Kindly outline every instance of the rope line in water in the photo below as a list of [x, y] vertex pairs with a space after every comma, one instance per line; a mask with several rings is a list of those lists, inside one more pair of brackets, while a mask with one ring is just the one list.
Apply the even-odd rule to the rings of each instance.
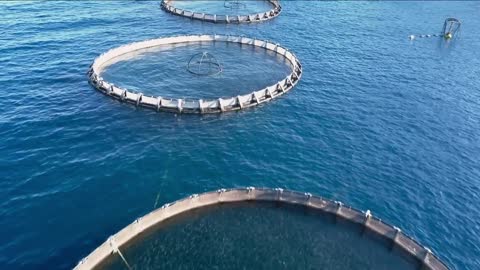
[[114, 253], [118, 253], [122, 260], [125, 264], [129, 270], [132, 270], [132, 267], [130, 266], [121, 252], [116, 242], [115, 243], [115, 239], [112, 235], [109, 239], [109, 243], [112, 248], [112, 249]]

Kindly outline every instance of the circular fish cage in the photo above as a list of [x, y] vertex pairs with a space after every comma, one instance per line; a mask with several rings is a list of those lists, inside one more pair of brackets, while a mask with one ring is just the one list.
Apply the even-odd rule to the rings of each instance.
[[[132, 269], [128, 261], [132, 262], [128, 248], [136, 242], [147, 241], [152, 231], [157, 231], [177, 220], [183, 221], [188, 217], [203, 215], [210, 209], [217, 207], [231, 207], [230, 215], [220, 217], [214, 224], [221, 220], [234, 220], [223, 225], [229, 233], [240, 233], [248, 229], [248, 235], [242, 237], [249, 239], [235, 238], [233, 248], [240, 249], [237, 254], [243, 254], [242, 248], [252, 248], [256, 254], [255, 246], [263, 244], [261, 236], [277, 229], [278, 221], [268, 225], [271, 216], [257, 217], [253, 214], [269, 203], [275, 210], [295, 212], [295, 216], [283, 216], [280, 222], [308, 217], [308, 230], [319, 231], [326, 230], [323, 235], [338, 234], [340, 238], [330, 239], [318, 238], [310, 232], [298, 234], [302, 229], [283, 228], [293, 233], [291, 239], [301, 237], [300, 241], [323, 243], [326, 239], [330, 244], [315, 246], [321, 250], [312, 251], [310, 245], [296, 256], [303, 256], [307, 253], [313, 254], [319, 264], [317, 255], [332, 250], [341, 253], [348, 248], [346, 252], [338, 255], [339, 261], [346, 261], [350, 255], [357, 258], [353, 263], [357, 268], [362, 260], [382, 254], [389, 254], [402, 260], [395, 260], [395, 265], [389, 265], [393, 262], [382, 262], [381, 269], [421, 269], [444, 270], [449, 268], [429, 250], [405, 234], [399, 229], [371, 215], [370, 211], [363, 212], [340, 203], [310, 194], [280, 189], [260, 188], [247, 187], [249, 188], [222, 189], [188, 197], [165, 205], [138, 219], [111, 237], [78, 263], [74, 270], [83, 270], [102, 269], [113, 260], [117, 260], [123, 266]], [[207, 249], [216, 243], [217, 247], [232, 245], [230, 240], [202, 243]], [[177, 250], [195, 250], [196, 246], [192, 246], [192, 239], [184, 239], [186, 247], [182, 246]], [[208, 233], [212, 228], [208, 223], [200, 232], [196, 230], [191, 234], [196, 236]], [[314, 220], [328, 219], [329, 227], [317, 226]], [[234, 212], [241, 210], [240, 204], [247, 205], [254, 209], [246, 213]], [[367, 243], [366, 246], [347, 247], [353, 236], [356, 243]], [[255, 228], [249, 229], [255, 222], [263, 224], [262, 231], [258, 232]], [[149, 257], [135, 263], [135, 265], [152, 263]], [[160, 252], [159, 261], [164, 262], [168, 261], [169, 257]], [[188, 236], [182, 228], [177, 236], [182, 239]], [[169, 239], [175, 247], [180, 239], [174, 237]], [[278, 239], [282, 232], [275, 231], [272, 239]], [[268, 256], [264, 254], [257, 259], [261, 264]], [[372, 248], [382, 249], [379, 253], [369, 253]], [[293, 258], [291, 264], [298, 265], [298, 258]], [[152, 245], [157, 246], [165, 241], [157, 240]], [[289, 251], [291, 243], [287, 241], [285, 250]], [[154, 255], [143, 252], [142, 257]], [[331, 259], [328, 254], [323, 260], [330, 261]], [[351, 265], [346, 267], [334, 269], [351, 269]], [[356, 257], [349, 252], [361, 253]], [[213, 235], [222, 236], [216, 230]], [[237, 264], [235, 268], [244, 268], [245, 264], [241, 267]], [[245, 226], [238, 225], [244, 220]], [[268, 243], [274, 246], [281, 243]], [[184, 260], [180, 253], [179, 260]], [[197, 228], [195, 224], [189, 228]], [[169, 248], [163, 246], [162, 251]], [[146, 269], [141, 265], [139, 269]], [[315, 268], [316, 265], [307, 265]], [[336, 267], [337, 262], [333, 262]]]
[[202, 52], [204, 53], [199, 53], [192, 56], [189, 61], [187, 65], [187, 69], [190, 73], [201, 76], [213, 76], [222, 73], [222, 67], [217, 58], [210, 53], [206, 52]]
[[[267, 21], [276, 17], [282, 12], [282, 8], [278, 0], [259, 0], [270, 4], [271, 8], [268, 10], [251, 14], [237, 14], [233, 15], [223, 14], [212, 14], [204, 12], [183, 9], [175, 6], [175, 0], [162, 0], [161, 7], [165, 11], [175, 15], [197, 20], [216, 23], [234, 23], [238, 24], [243, 23], [251, 23]], [[226, 0], [223, 4], [224, 9], [237, 10], [243, 9], [247, 6], [244, 2], [236, 0]]]
[[[178, 113], [197, 113], [201, 114], [216, 113], [239, 110], [258, 105], [278, 97], [292, 89], [299, 81], [302, 75], [302, 66], [296, 56], [285, 48], [272, 42], [239, 36], [221, 35], [191, 35], [162, 38], [133, 43], [109, 50], [95, 59], [87, 74], [90, 84], [102, 93], [115, 99], [141, 107], [153, 109], [159, 111]], [[282, 80], [275, 79], [273, 84], [252, 92], [228, 98], [219, 98], [209, 99], [201, 98], [197, 99], [169, 98], [158, 96], [144, 95], [143, 93], [130, 91], [105, 80], [102, 75], [106, 68], [114, 64], [116, 59], [120, 59], [131, 53], [163, 46], [198, 43], [199, 42], [214, 42], [214, 44], [235, 44], [262, 50], [279, 58], [288, 65], [287, 76], [281, 75]], [[210, 76], [222, 72], [223, 67], [212, 54], [203, 54], [191, 56], [187, 66], [189, 72]], [[155, 89], [160, 87], [155, 85]]]

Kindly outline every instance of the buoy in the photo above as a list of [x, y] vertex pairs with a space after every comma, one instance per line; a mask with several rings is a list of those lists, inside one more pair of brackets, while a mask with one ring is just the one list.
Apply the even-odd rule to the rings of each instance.
[[446, 38], [444, 39], [451, 39], [453, 37], [452, 33], [448, 32], [449, 33], [446, 33], [444, 37]]
[[415, 36], [414, 35], [410, 35], [409, 38], [410, 40], [414, 40], [415, 38]]
[[[259, 14], [251, 14], [243, 16], [239, 15], [221, 15], [209, 14], [207, 17], [206, 14], [191, 10], [191, 15], [187, 15], [187, 11], [179, 8], [175, 8], [173, 4], [178, 1], [170, 0], [161, 0], [161, 7], [164, 11], [192, 19], [206, 21], [216, 23], [244, 23], [259, 22], [271, 19], [277, 16], [281, 13], [282, 9], [279, 0], [256, 0], [265, 2], [271, 6], [267, 11], [263, 12], [264, 19], [261, 19]], [[224, 0], [224, 7], [230, 9], [235, 10], [239, 10], [239, 12], [247, 6], [244, 2], [249, 2], [251, 1], [229, 0]], [[273, 14], [272, 16], [264, 15], [266, 14]], [[253, 20], [250, 19], [252, 16]]]

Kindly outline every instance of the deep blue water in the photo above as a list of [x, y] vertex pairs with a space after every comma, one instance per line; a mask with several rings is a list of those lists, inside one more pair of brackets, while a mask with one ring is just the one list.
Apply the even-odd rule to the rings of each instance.
[[[455, 269], [480, 269], [480, 137], [478, 129], [480, 122], [480, 2], [331, 2], [283, 1], [284, 10], [278, 18], [262, 24], [224, 26], [192, 21], [168, 14], [158, 8], [158, 1], [1, 1], [0, 7], [0, 83], [3, 95], [0, 104], [0, 269], [69, 269], [112, 234], [154, 207], [190, 194], [224, 187], [251, 186], [280, 187], [311, 192], [364, 209], [400, 227], [432, 250]], [[244, 34], [278, 42], [292, 50], [302, 61], [304, 73], [301, 81], [288, 95], [259, 107], [241, 112], [214, 116], [176, 115], [139, 109], [108, 99], [87, 84], [85, 73], [95, 57], [107, 50], [125, 43], [163, 36], [206, 32]], [[408, 40], [407, 35], [438, 33], [446, 17], [458, 17], [463, 21], [461, 38], [448, 46], [435, 39]]]

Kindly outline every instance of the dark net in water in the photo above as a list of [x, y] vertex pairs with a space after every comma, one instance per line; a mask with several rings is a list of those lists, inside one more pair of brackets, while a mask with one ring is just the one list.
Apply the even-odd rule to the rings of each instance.
[[[151, 270], [156, 269], [339, 269], [386, 269], [393, 270], [418, 269], [419, 265], [415, 262], [405, 260], [401, 255], [391, 251], [389, 243], [384, 243], [362, 231], [362, 226], [336, 219], [333, 215], [324, 214], [304, 207], [271, 203], [252, 202], [221, 205], [190, 211], [175, 217], [147, 232], [119, 249], [133, 269]], [[118, 255], [116, 253], [96, 269], [110, 270], [111, 269], [128, 269]]]

